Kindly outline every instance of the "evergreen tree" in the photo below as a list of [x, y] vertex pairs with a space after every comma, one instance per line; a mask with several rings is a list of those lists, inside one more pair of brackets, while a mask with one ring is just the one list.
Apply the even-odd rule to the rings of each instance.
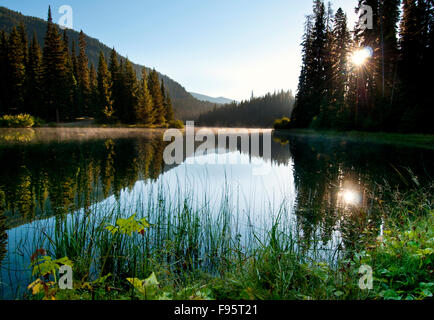
[[174, 120], [174, 116], [172, 103], [170, 98], [169, 94], [165, 88], [163, 79], [161, 82], [161, 92], [163, 97], [164, 103], [164, 116], [167, 123], [169, 123]]
[[399, 66], [400, 82], [399, 99], [402, 103], [402, 117], [400, 123], [400, 127], [401, 131], [415, 131], [434, 132], [431, 123], [431, 119], [434, 115], [432, 97], [430, 93], [434, 88], [432, 81], [428, 81], [421, 75], [433, 70], [432, 53], [432, 43], [434, 4], [432, 0], [429, 1], [403, 0], [403, 14], [400, 31], [401, 35], [400, 42], [400, 59]]
[[127, 58], [123, 66], [122, 89], [123, 89], [121, 109], [121, 112], [119, 116], [120, 120], [124, 123], [136, 123], [135, 113], [137, 102], [137, 90], [138, 92], [137, 83], [137, 79], [136, 74], [130, 61]]
[[150, 72], [148, 79], [148, 87], [152, 97], [153, 104], [153, 108], [154, 108], [152, 117], [154, 121], [153, 124], [159, 126], [166, 124], [164, 104], [164, 99], [161, 93], [161, 87], [158, 75], [155, 69]]
[[8, 104], [9, 113], [15, 114], [24, 112], [25, 87], [26, 81], [26, 55], [22, 41], [22, 36], [15, 26], [9, 35], [7, 57], [7, 98], [6, 100]]
[[318, 114], [317, 121], [313, 124], [322, 128], [329, 128], [335, 125], [336, 119], [336, 105], [332, 102], [332, 98], [334, 87], [334, 48], [333, 17], [333, 11], [331, 7], [331, 3], [329, 1], [326, 17], [326, 41], [324, 47], [324, 53], [323, 57], [324, 61], [324, 76], [325, 80], [320, 107], [319, 116]]
[[80, 111], [84, 114], [89, 114], [89, 102], [90, 88], [89, 69], [88, 65], [89, 65], [88, 59], [86, 53], [86, 45], [85, 36], [82, 30], [79, 36], [79, 50], [77, 71], [78, 79], [80, 102], [79, 100], [80, 107]]
[[152, 125], [154, 121], [152, 112], [153, 110], [153, 102], [152, 97], [148, 89], [147, 77], [146, 68], [142, 68], [142, 75], [141, 79], [139, 83], [139, 87], [138, 100], [135, 112], [136, 114], [136, 119], [138, 123], [148, 126]]
[[308, 16], [305, 29], [305, 33], [303, 41], [303, 63], [302, 70], [299, 81], [299, 88], [297, 96], [297, 102], [294, 110], [293, 123], [294, 127], [308, 127], [320, 112], [320, 107], [324, 102], [324, 96], [327, 92], [327, 78], [326, 69], [328, 52], [326, 47], [327, 41], [327, 24], [325, 6], [322, 0], [314, 0], [313, 16]]
[[1, 115], [6, 112], [6, 94], [7, 74], [7, 41], [6, 34], [3, 29], [0, 32], [0, 115]]
[[309, 123], [309, 119], [306, 117], [306, 113], [305, 108], [308, 106], [311, 93], [311, 66], [310, 62], [313, 57], [312, 49], [313, 35], [313, 18], [310, 14], [306, 17], [305, 30], [303, 37], [302, 48], [302, 65], [301, 72], [299, 78], [298, 90], [295, 104], [294, 109], [292, 115], [292, 123], [293, 127], [300, 128], [307, 127]]
[[118, 61], [117, 53], [113, 47], [110, 56], [109, 64], [110, 78], [110, 89], [111, 95], [113, 102], [114, 117], [118, 118], [120, 112], [122, 100], [121, 102], [121, 80], [122, 76], [120, 71], [121, 71], [119, 64], [119, 59]]
[[108, 123], [112, 123], [114, 120], [114, 113], [112, 97], [111, 90], [111, 83], [110, 74], [108, 70], [106, 61], [103, 53], [100, 52], [98, 68], [97, 83], [97, 91], [98, 97], [97, 101], [98, 107], [96, 114], [96, 117], [99, 122]]
[[65, 100], [65, 104], [67, 112], [64, 116], [71, 121], [80, 115], [78, 101], [78, 90], [77, 81], [75, 75], [74, 67], [73, 58], [69, 51], [69, 39], [66, 28], [63, 34], [64, 53], [66, 61], [66, 86], [65, 93], [66, 91]]
[[340, 129], [348, 129], [351, 125], [349, 106], [347, 104], [347, 93], [349, 84], [348, 59], [350, 52], [351, 36], [348, 29], [347, 22], [347, 16], [340, 7], [336, 13], [334, 21], [333, 34], [333, 41], [332, 64], [333, 68], [331, 102], [333, 106], [335, 121], [331, 126]]
[[67, 66], [67, 60], [65, 54], [63, 41], [56, 27], [53, 23], [51, 13], [51, 8], [49, 8], [47, 30], [45, 38], [45, 43], [43, 51], [43, 61], [42, 59], [43, 73], [44, 101], [46, 106], [44, 114], [45, 114], [45, 119], [52, 120], [59, 122], [69, 110], [67, 110], [67, 103], [65, 103], [65, 95], [68, 95]]
[[71, 58], [73, 69], [73, 74], [78, 84], [78, 61], [76, 51], [76, 45], [75, 41], [72, 41], [71, 52]]
[[166, 103], [165, 101], [166, 108], [166, 112], [165, 117], [168, 123], [171, 124], [169, 123], [175, 120], [173, 108], [173, 105], [170, 96], [167, 91], [166, 98]]
[[89, 115], [94, 116], [95, 116], [97, 107], [97, 95], [98, 97], [97, 90], [97, 73], [93, 63], [92, 62], [89, 71], [89, 83], [90, 87], [89, 106]]
[[21, 40], [22, 50], [24, 53], [25, 68], [26, 66], [27, 68], [28, 56], [28, 49], [29, 45], [27, 35], [26, 29], [22, 21], [21, 21], [17, 28], [17, 30], [20, 36]]
[[42, 94], [43, 90], [42, 83], [42, 52], [35, 33], [34, 32], [31, 44], [29, 49], [28, 62], [26, 81], [27, 81], [26, 88], [26, 98], [27, 112], [33, 115], [38, 116], [42, 116], [39, 109], [43, 102], [42, 99]]

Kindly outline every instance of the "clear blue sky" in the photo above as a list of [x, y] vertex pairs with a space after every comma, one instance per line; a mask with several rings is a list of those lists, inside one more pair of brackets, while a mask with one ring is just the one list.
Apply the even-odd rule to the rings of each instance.
[[[249, 98], [253, 89], [255, 96], [281, 89], [291, 89], [296, 92], [301, 60], [301, 50], [300, 45], [305, 17], [312, 12], [312, 1], [308, 0], [129, 0], [122, 1], [108, 0], [37, 0], [0, 0], [0, 5], [35, 17], [46, 18], [48, 5], [52, 6], [54, 20], [57, 22], [61, 16], [58, 12], [61, 5], [70, 5], [73, 9], [73, 28], [96, 38], [137, 63], [152, 67], [176, 80], [188, 90], [216, 97], [221, 96], [239, 100]], [[333, 0], [334, 11], [340, 6], [347, 12], [351, 21], [355, 22], [354, 9], [358, 0]]]

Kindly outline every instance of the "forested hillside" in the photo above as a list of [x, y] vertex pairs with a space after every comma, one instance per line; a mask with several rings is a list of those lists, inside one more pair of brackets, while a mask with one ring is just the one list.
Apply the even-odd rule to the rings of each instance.
[[[158, 77], [163, 80], [167, 90], [171, 96], [176, 117], [185, 120], [196, 120], [201, 113], [212, 110], [214, 104], [207, 102], [197, 100], [178, 83], [165, 75], [158, 73]], [[39, 43], [43, 46], [47, 27], [47, 22], [41, 19], [33, 17], [25, 16], [17, 12], [8, 9], [4, 7], [0, 7], [0, 30], [4, 30], [7, 34], [11, 32], [13, 28], [19, 26], [21, 22], [24, 25], [28, 39], [32, 39], [34, 32]], [[89, 65], [97, 66], [99, 61], [99, 54], [101, 50], [106, 58], [110, 56], [112, 49], [108, 47], [96, 39], [85, 35], [85, 40], [87, 45], [85, 52], [89, 61]], [[69, 46], [72, 49], [73, 44], [78, 45], [80, 33], [73, 30], [68, 30]], [[143, 66], [135, 64], [131, 62], [132, 67], [138, 77], [142, 75]], [[151, 70], [147, 68], [146, 73], [149, 74]], [[120, 60], [126, 58], [119, 56]]]
[[268, 128], [272, 126], [276, 118], [290, 117], [294, 106], [294, 97], [291, 91], [282, 91], [272, 94], [268, 94], [262, 97], [252, 97], [250, 100], [239, 103], [234, 102], [215, 109], [208, 113], [202, 115], [199, 119], [199, 124], [205, 126], [216, 126], [235, 127], [239, 126], [252, 127], [258, 127]]

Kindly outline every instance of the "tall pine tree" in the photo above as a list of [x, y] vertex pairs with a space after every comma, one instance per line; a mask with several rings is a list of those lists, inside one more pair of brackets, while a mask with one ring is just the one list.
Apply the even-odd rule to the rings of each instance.
[[51, 12], [51, 8], [49, 8], [47, 30], [45, 37], [45, 43], [43, 51], [43, 58], [42, 62], [43, 74], [44, 98], [45, 105], [44, 118], [52, 121], [54, 120], [58, 122], [69, 112], [65, 98], [69, 90], [67, 76], [67, 59], [65, 55], [64, 44], [56, 26], [53, 23]]
[[111, 90], [111, 82], [110, 75], [104, 55], [101, 51], [100, 53], [98, 66], [97, 83], [97, 92], [98, 96], [97, 100], [98, 104], [98, 109], [96, 112], [96, 117], [97, 121], [104, 123], [114, 123], [114, 113], [112, 97]]
[[40, 107], [43, 103], [42, 96], [43, 89], [42, 84], [42, 52], [35, 33], [34, 32], [31, 44], [29, 49], [28, 60], [27, 74], [26, 79], [27, 83], [26, 88], [27, 93], [26, 98], [27, 112], [33, 115], [38, 116], [43, 116], [40, 112]]
[[7, 64], [7, 98], [6, 100], [8, 104], [9, 113], [14, 114], [21, 113], [25, 111], [24, 105], [26, 77], [26, 57], [27, 55], [22, 36], [15, 26], [10, 33], [8, 41]]
[[151, 126], [154, 121], [152, 112], [153, 110], [153, 102], [152, 97], [148, 89], [148, 85], [147, 78], [146, 68], [142, 68], [142, 76], [139, 85], [138, 100], [135, 112], [136, 116], [137, 123], [142, 124], [147, 126]]
[[161, 87], [158, 75], [155, 69], [150, 72], [148, 79], [148, 87], [152, 97], [153, 103], [153, 124], [159, 126], [166, 124], [164, 104], [164, 99], [161, 93]]
[[86, 53], [86, 45], [85, 36], [82, 30], [79, 36], [79, 50], [77, 71], [79, 90], [79, 97], [80, 112], [84, 115], [89, 115], [90, 111], [89, 106], [90, 84], [89, 73], [89, 64], [88, 59]]

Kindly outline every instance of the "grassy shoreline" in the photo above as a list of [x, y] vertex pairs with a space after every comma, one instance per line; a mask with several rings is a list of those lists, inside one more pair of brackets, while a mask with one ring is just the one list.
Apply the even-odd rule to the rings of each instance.
[[[55, 226], [55, 237], [50, 240], [52, 247], [33, 260], [34, 275], [28, 299], [88, 300], [160, 300], [164, 299], [183, 300], [361, 300], [370, 299], [419, 300], [432, 298], [434, 291], [433, 275], [434, 269], [434, 214], [432, 194], [433, 186], [403, 192], [385, 187], [371, 210], [383, 217], [383, 233], [378, 235], [378, 230], [365, 229], [360, 242], [340, 256], [334, 263], [315, 259], [306, 252], [297, 238], [280, 228], [278, 221], [263, 234], [254, 235], [255, 246], [246, 247], [226, 236], [232, 232], [225, 223], [225, 209], [215, 221], [202, 215], [208, 211], [199, 212], [187, 201], [181, 202], [180, 206], [158, 207], [149, 206], [146, 210], [149, 216], [132, 216], [126, 219], [115, 216], [106, 217], [96, 225], [91, 221], [92, 213], [83, 219], [66, 220]], [[58, 290], [46, 270], [58, 268], [61, 264], [69, 264], [74, 266], [74, 290]], [[373, 269], [373, 290], [361, 290], [359, 286], [361, 265], [368, 265]], [[356, 208], [351, 214], [355, 216], [360, 215], [360, 210]]]
[[289, 130], [276, 130], [274, 131], [276, 135], [286, 136], [301, 136], [320, 137], [337, 139], [386, 144], [394, 144], [412, 147], [424, 148], [434, 150], [434, 135], [424, 134], [410, 134], [392, 133], [372, 132], [350, 131], [318, 131], [311, 129], [293, 129]]

